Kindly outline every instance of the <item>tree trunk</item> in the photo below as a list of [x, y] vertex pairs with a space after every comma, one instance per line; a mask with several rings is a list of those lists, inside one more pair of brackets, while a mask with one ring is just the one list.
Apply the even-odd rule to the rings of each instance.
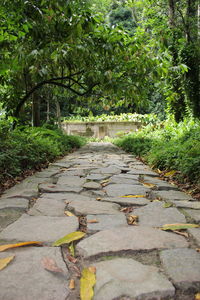
[[33, 93], [32, 98], [32, 125], [35, 127], [39, 127], [40, 125], [40, 99], [38, 95], [36, 94], [38, 93]]
[[58, 101], [56, 100], [55, 99], [56, 109], [56, 115], [59, 129], [60, 127], [61, 129], [61, 114], [60, 105]]

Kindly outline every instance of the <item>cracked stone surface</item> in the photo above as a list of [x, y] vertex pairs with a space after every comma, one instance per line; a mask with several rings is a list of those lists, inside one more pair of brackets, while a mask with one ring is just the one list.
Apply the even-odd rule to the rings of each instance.
[[159, 272], [157, 268], [150, 266], [146, 266], [132, 259], [122, 258], [119, 258], [108, 261], [105, 261], [94, 264], [97, 269], [96, 278], [96, 283], [94, 291], [94, 300], [100, 300], [105, 299], [107, 300], [118, 299], [123, 296], [131, 297], [131, 299], [151, 300], [152, 299], [163, 299], [167, 297], [171, 297], [174, 295], [175, 291], [174, 287], [166, 277]]
[[74, 213], [78, 215], [99, 214], [104, 214], [108, 215], [112, 214], [113, 215], [121, 213], [119, 212], [120, 206], [114, 203], [109, 203], [98, 201], [94, 201], [88, 200], [80, 202], [79, 200], [75, 200], [71, 202], [70, 202], [68, 206], [68, 210], [70, 210], [74, 212]]
[[130, 197], [126, 198], [125, 196], [125, 198], [121, 197], [105, 197], [104, 199], [103, 197], [101, 201], [116, 203], [124, 206], [141, 206], [149, 204], [150, 202], [147, 198], [143, 198], [139, 197], [139, 198]]
[[165, 208], [163, 207], [164, 203], [162, 202], [152, 202], [144, 207], [140, 208], [134, 210], [134, 214], [138, 216], [139, 218], [139, 225], [146, 226], [158, 227], [163, 225], [166, 224], [181, 223], [185, 223], [186, 221], [184, 215], [180, 213], [177, 209], [173, 207]]
[[127, 221], [125, 215], [121, 214], [116, 216], [110, 215], [87, 215], [87, 221], [94, 220], [98, 221], [96, 222], [98, 223], [88, 223], [87, 226], [88, 232], [94, 232], [107, 229], [115, 228], [121, 226], [128, 226], [127, 223]]
[[113, 197], [127, 195], [142, 195], [146, 196], [146, 194], [149, 190], [141, 186], [136, 185], [124, 184], [110, 184], [104, 188], [108, 196]]
[[197, 293], [200, 288], [200, 253], [198, 253], [192, 249], [175, 249], [171, 250], [166, 250], [161, 252], [160, 257], [164, 267], [166, 273], [172, 280], [175, 285], [180, 289], [186, 290], [195, 289]]
[[[195, 250], [200, 247], [200, 228], [193, 228], [186, 230], [189, 234], [188, 238], [172, 232], [166, 232], [159, 229], [164, 223], [189, 223], [193, 217], [193, 222], [199, 223], [199, 202], [183, 192], [178, 191], [177, 187], [159, 179], [159, 175], [133, 156], [126, 153], [110, 143], [94, 142], [86, 145], [77, 151], [64, 157], [40, 172], [34, 174], [4, 193], [0, 201], [0, 243], [5, 244], [18, 242], [35, 241], [43, 241], [43, 247], [22, 247], [0, 253], [0, 258], [15, 255], [15, 259], [0, 272], [1, 300], [67, 300], [80, 300], [79, 287], [80, 278], [76, 275], [79, 267], [81, 272], [83, 268], [92, 265], [97, 267], [97, 281], [94, 290], [94, 300], [193, 300], [195, 293], [200, 291], [199, 280], [199, 253]], [[69, 261], [67, 246], [57, 247], [49, 247], [54, 242], [70, 233], [81, 230], [87, 233], [85, 237], [75, 243], [75, 256], [78, 261], [75, 265]], [[59, 267], [63, 269], [63, 274], [53, 273], [44, 269], [41, 263], [42, 257], [48, 257], [54, 260]], [[127, 224], [128, 215], [138, 215], [139, 219], [137, 226]], [[71, 291], [68, 287], [69, 280], [76, 277], [75, 290]], [[157, 185], [157, 189], [151, 189], [143, 185], [141, 181]], [[76, 216], [68, 217], [64, 214], [65, 209], [74, 212]], [[164, 201], [172, 203], [172, 207], [164, 208]], [[165, 200], [158, 202], [151, 201], [160, 196]], [[91, 223], [87, 221], [97, 219], [98, 223]]]
[[78, 229], [78, 222], [77, 217], [72, 217], [68, 218], [66, 217], [60, 217], [38, 216], [29, 216], [24, 214], [16, 221], [3, 230], [0, 234], [0, 239], [6, 240], [29, 241], [53, 242], [62, 237]]
[[[59, 248], [50, 248], [46, 247], [42, 248], [23, 248], [5, 252], [7, 253], [0, 253], [0, 258], [15, 255], [14, 259], [7, 268], [0, 272], [1, 292], [1, 299], [6, 300], [13, 300], [11, 299], [22, 300], [65, 300], [69, 293], [67, 285], [67, 281], [69, 278], [69, 273], [64, 262]], [[58, 267], [64, 271], [61, 274], [48, 271], [43, 268], [41, 261], [44, 257], [48, 257], [54, 259]]]
[[136, 227], [132, 226], [133, 227], [123, 228], [123, 227], [111, 230], [107, 230], [101, 231], [85, 239], [78, 243], [77, 249], [83, 254], [86, 259], [92, 256], [97, 256], [101, 254], [105, 254], [114, 252], [127, 251], [154, 250], [152, 249], [178, 248], [189, 246], [184, 238], [184, 237], [171, 233], [165, 232], [161, 230], [148, 227], [144, 227], [140, 226]]

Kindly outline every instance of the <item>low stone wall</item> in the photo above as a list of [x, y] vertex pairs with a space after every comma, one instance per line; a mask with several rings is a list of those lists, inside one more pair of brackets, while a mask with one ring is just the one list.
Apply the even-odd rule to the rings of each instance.
[[138, 131], [137, 130], [141, 127], [141, 123], [137, 122], [130, 122], [120, 121], [122, 122], [116, 121], [113, 121], [109, 122], [63, 122], [62, 125], [62, 129], [69, 135], [77, 135], [89, 137], [93, 137], [101, 139], [107, 136], [112, 138], [117, 137], [120, 133], [125, 132], [125, 133]]

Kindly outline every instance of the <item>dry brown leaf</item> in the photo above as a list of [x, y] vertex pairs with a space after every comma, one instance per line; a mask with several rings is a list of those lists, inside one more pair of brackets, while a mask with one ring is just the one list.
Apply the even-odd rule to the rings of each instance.
[[133, 208], [131, 207], [123, 207], [125, 208], [121, 208], [120, 211], [120, 212], [129, 213], [133, 211]]
[[99, 221], [95, 219], [90, 219], [92, 220], [87, 220], [87, 223], [99, 223]]
[[73, 290], [74, 288], [75, 290], [75, 280], [73, 279], [71, 279], [69, 285], [69, 289]]
[[74, 214], [69, 211], [65, 210], [67, 211], [64, 211], [65, 215], [70, 217], [71, 216], [76, 216]]
[[74, 272], [75, 272], [77, 277], [81, 277], [81, 273], [78, 267], [74, 265], [73, 264], [72, 268]]
[[88, 270], [93, 273], [95, 274], [96, 272], [96, 267], [92, 266], [88, 267]]
[[179, 230], [174, 230], [173, 232], [180, 235], [185, 237], [188, 238], [189, 236], [190, 235], [186, 232], [178, 231]]
[[95, 199], [98, 201], [101, 201], [103, 199], [99, 197]]
[[0, 252], [4, 251], [8, 249], [20, 247], [25, 246], [38, 245], [42, 245], [42, 242], [34, 241], [30, 241], [28, 242], [24, 242], [20, 243], [12, 244], [1, 245], [0, 248]]
[[54, 259], [53, 259], [49, 257], [43, 257], [41, 261], [43, 268], [51, 272], [58, 273], [63, 273], [63, 270], [57, 266], [57, 265]]
[[75, 263], [77, 262], [77, 259], [74, 257], [70, 255], [67, 255], [67, 258], [70, 262]]
[[67, 203], [67, 205], [71, 202], [66, 200], [64, 201], [66, 205]]
[[138, 216], [134, 215], [130, 215], [127, 217], [127, 221], [129, 225], [137, 225], [138, 223]]
[[200, 252], [200, 248], [196, 248], [196, 251], [199, 252]]
[[0, 260], [0, 270], [4, 269], [14, 258], [16, 256], [8, 256], [10, 257], [2, 258]]

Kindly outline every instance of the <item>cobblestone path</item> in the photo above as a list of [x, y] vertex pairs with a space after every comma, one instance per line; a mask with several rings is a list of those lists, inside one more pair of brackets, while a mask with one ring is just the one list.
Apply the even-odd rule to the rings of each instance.
[[[7, 191], [0, 199], [0, 244], [7, 244], [15, 242], [36, 241], [44, 242], [42, 247], [24, 247], [8, 250], [0, 253], [0, 258], [15, 255], [13, 261], [0, 272], [0, 300], [79, 300], [79, 289], [80, 273], [83, 267], [90, 266], [96, 266], [96, 284], [94, 288], [94, 300], [166, 300], [193, 300], [196, 293], [200, 292], [200, 254], [197, 250], [200, 246], [200, 228], [189, 229], [182, 235], [170, 231], [166, 232], [158, 228], [165, 224], [182, 223], [200, 223], [200, 202], [197, 202], [188, 195], [179, 191], [176, 187], [159, 179], [156, 173], [130, 155], [109, 143], [90, 143], [79, 150], [67, 156]], [[75, 249], [77, 261], [71, 261], [67, 247], [52, 247], [53, 242], [66, 235], [77, 230], [82, 230], [86, 232], [85, 238], [76, 243]], [[45, 269], [41, 262], [46, 257], [52, 258], [63, 272], [51, 272]], [[69, 283], [71, 279], [75, 279], [75, 289], [69, 289]], [[76, 216], [65, 216], [65, 210], [72, 212]]]

